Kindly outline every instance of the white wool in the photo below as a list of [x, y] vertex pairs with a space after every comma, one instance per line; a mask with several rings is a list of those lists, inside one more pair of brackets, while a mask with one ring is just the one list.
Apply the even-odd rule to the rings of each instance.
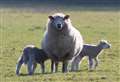
[[31, 44], [29, 45], [24, 46], [27, 47], [31, 47], [32, 48], [36, 46]]

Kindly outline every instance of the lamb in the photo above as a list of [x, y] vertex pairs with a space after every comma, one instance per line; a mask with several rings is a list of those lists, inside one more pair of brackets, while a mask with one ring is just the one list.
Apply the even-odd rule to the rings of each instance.
[[47, 54], [41, 49], [38, 48], [33, 45], [27, 45], [23, 50], [22, 54], [19, 58], [16, 66], [16, 75], [19, 75], [19, 71], [21, 67], [22, 64], [24, 64], [22, 63], [27, 64], [28, 72], [29, 75], [32, 75], [33, 74], [35, 69], [37, 65], [38, 62], [41, 66], [42, 73], [46, 72], [45, 71], [45, 67], [44, 64], [45, 60], [49, 59], [48, 58]]
[[[69, 15], [65, 15], [62, 13], [57, 13], [51, 16], [49, 16], [48, 22], [47, 22], [45, 34], [43, 38], [42, 44], [42, 48], [48, 55], [55, 64], [56, 65], [57, 65], [58, 62], [62, 62], [63, 63], [62, 66], [62, 72], [66, 72], [68, 71], [67, 67], [69, 63], [69, 60], [73, 60], [75, 56], [79, 55], [80, 51], [81, 52], [83, 45], [83, 40], [81, 35], [79, 31], [73, 27], [69, 17], [70, 17]], [[54, 70], [52, 66], [51, 68]], [[58, 66], [54, 66], [56, 67]], [[56, 73], [56, 70], [55, 71]]]
[[[72, 69], [70, 70], [75, 71], [79, 70], [78, 69], [79, 64], [83, 58], [84, 56], [88, 56], [89, 62], [89, 70], [92, 70], [96, 68], [97, 65], [98, 67], [98, 57], [101, 51], [104, 49], [110, 48], [111, 45], [105, 40], [101, 40], [98, 45], [85, 44], [84, 43], [83, 48], [80, 54], [77, 56], [76, 57], [72, 63]], [[96, 64], [93, 64], [94, 63]]]

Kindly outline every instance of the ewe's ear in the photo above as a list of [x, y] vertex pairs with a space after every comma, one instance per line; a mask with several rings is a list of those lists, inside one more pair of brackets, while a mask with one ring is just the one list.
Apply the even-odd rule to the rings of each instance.
[[67, 15], [64, 17], [64, 20], [69, 18], [71, 16]]
[[55, 18], [53, 16], [49, 16], [49, 19], [52, 20]]

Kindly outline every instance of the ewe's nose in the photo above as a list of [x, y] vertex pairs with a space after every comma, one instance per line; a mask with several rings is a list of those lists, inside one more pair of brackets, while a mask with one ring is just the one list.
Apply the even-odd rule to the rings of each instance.
[[62, 28], [62, 24], [57, 24], [58, 29], [61, 29]]

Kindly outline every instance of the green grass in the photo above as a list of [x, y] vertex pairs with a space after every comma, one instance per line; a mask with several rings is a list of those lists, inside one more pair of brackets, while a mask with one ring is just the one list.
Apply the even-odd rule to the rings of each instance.
[[53, 13], [53, 12], [48, 14], [46, 11], [46, 13], [23, 10], [11, 9], [7, 9], [1, 8], [0, 11], [0, 82], [74, 82], [120, 82], [120, 52], [119, 54], [120, 48], [119, 50], [120, 42], [119, 34], [120, 28], [120, 13], [117, 11], [101, 11], [81, 10], [83, 11], [77, 10], [63, 10], [62, 12], [66, 13], [71, 15], [71, 19], [74, 26], [80, 31], [83, 36], [85, 43], [91, 43], [97, 44], [98, 41], [102, 39], [106, 39], [107, 40], [111, 43], [112, 47], [111, 49], [108, 49], [103, 52], [99, 57], [100, 61], [99, 65], [95, 71], [89, 72], [87, 69], [87, 59], [84, 60], [81, 65], [81, 70], [78, 72], [61, 73], [61, 65], [59, 65], [59, 72], [57, 73], [50, 74], [50, 64], [48, 60], [46, 63], [46, 74], [41, 74], [40, 72], [39, 65], [35, 73], [33, 76], [28, 76], [26, 75], [27, 71], [25, 66], [22, 67], [21, 71], [22, 75], [18, 77], [18, 76], [15, 75], [15, 68], [18, 57], [19, 57], [24, 46], [28, 44], [33, 44], [37, 46], [38, 47], [40, 47], [47, 19], [48, 15], [54, 14]]

